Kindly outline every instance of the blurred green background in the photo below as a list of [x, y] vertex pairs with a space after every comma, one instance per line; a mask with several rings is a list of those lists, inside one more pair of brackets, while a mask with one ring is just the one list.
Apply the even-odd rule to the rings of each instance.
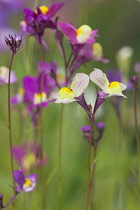
[[[122, 99], [121, 109], [122, 115], [122, 127], [118, 122], [116, 114], [110, 103], [110, 99], [107, 99], [96, 118], [96, 122], [103, 121], [105, 124], [105, 129], [103, 137], [98, 149], [96, 166], [94, 202], [95, 200], [95, 210], [139, 210], [140, 206], [140, 190], [138, 186], [135, 174], [137, 171], [136, 148], [135, 129], [133, 115], [133, 91], [126, 92], [127, 99]], [[118, 68], [115, 57], [118, 50], [124, 46], [132, 46], [134, 53], [127, 76], [128, 80], [134, 74], [133, 67], [134, 63], [140, 61], [140, 29], [139, 25], [140, 15], [140, 1], [132, 0], [76, 0], [64, 0], [65, 5], [58, 14], [61, 21], [72, 22], [77, 28], [84, 24], [90, 25], [92, 29], [98, 29], [99, 36], [96, 40], [102, 44], [104, 51], [104, 57], [109, 59], [110, 63], [106, 64], [94, 62], [90, 62], [85, 66], [80, 68], [78, 72], [90, 73], [94, 67], [99, 68], [105, 71], [112, 68]], [[63, 184], [62, 188], [63, 202], [63, 210], [84, 210], [86, 202], [88, 168], [87, 159], [88, 145], [80, 130], [82, 126], [89, 123], [85, 112], [79, 105], [75, 103], [64, 105], [63, 131], [62, 164], [62, 176]], [[46, 181], [51, 177], [50, 181], [46, 186], [46, 201], [48, 210], [56, 210], [58, 205], [57, 194], [57, 163], [58, 141], [61, 104], [52, 104], [43, 110], [43, 127], [44, 151], [48, 158], [48, 163], [45, 169], [45, 175]], [[13, 193], [10, 186], [12, 182], [10, 164], [9, 141], [8, 137], [7, 92], [7, 85], [3, 85], [0, 89], [0, 161], [0, 191], [4, 196], [4, 203], [5, 205]], [[17, 83], [11, 85], [11, 95], [14, 95], [21, 86], [21, 81], [24, 75], [37, 75], [37, 63], [40, 59], [40, 55], [38, 43], [33, 38], [26, 35], [24, 38], [21, 52], [16, 55], [12, 67], [16, 74], [18, 79]], [[33, 141], [33, 130], [32, 125], [28, 116], [22, 116], [24, 105], [20, 105], [12, 108], [12, 127], [13, 143], [21, 145], [24, 141]], [[41, 209], [41, 200], [40, 179], [34, 192], [24, 193], [18, 196], [16, 203], [16, 209], [32, 209], [37, 210]], [[20, 9], [12, 13], [8, 21], [8, 25], [19, 32], [19, 21], [23, 20], [23, 9], [27, 7], [34, 9], [38, 5], [49, 5], [63, 1], [23, 1], [24, 3]], [[47, 30], [44, 38], [48, 45], [50, 50], [50, 55], [45, 51], [45, 59], [47, 62], [54, 60], [58, 65], [60, 69], [63, 69], [63, 61], [56, 44], [53, 33]], [[8, 49], [4, 50], [0, 47], [0, 65], [9, 66], [11, 54]], [[96, 90], [93, 84], [91, 84], [94, 94]], [[67, 53], [69, 51], [69, 47], [66, 42]], [[15, 164], [15, 169], [19, 169], [19, 166]], [[5, 1], [1, 0], [0, 6]], [[0, 30], [4, 30], [2, 25]], [[14, 208], [9, 206], [9, 210]], [[138, 109], [138, 116], [140, 114]]]

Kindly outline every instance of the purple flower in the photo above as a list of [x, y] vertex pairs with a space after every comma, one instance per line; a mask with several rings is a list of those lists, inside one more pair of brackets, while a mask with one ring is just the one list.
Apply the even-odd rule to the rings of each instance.
[[76, 44], [84, 44], [86, 43], [91, 44], [95, 42], [95, 37], [98, 36], [97, 32], [99, 31], [97, 30], [93, 30], [87, 25], [82, 25], [80, 28], [76, 29], [72, 24], [63, 22], [59, 22], [61, 23], [58, 23], [58, 25], [62, 32], [68, 37], [70, 41], [73, 45]]
[[25, 142], [23, 145], [19, 146], [13, 146], [12, 149], [13, 155], [16, 161], [20, 166], [22, 170], [24, 173], [28, 171], [33, 168], [33, 167], [42, 165], [42, 166], [46, 165], [47, 161], [47, 159], [45, 155], [44, 154], [43, 159], [42, 161], [40, 156], [41, 152], [41, 146], [36, 143], [31, 142]]
[[44, 73], [40, 73], [38, 77], [29, 76], [25, 76], [23, 79], [23, 88], [25, 92], [24, 97], [24, 102], [26, 103], [29, 108], [29, 110], [31, 110], [36, 107], [41, 105], [43, 108], [47, 106], [49, 106], [48, 105], [50, 101], [48, 98], [49, 98], [51, 92], [50, 83], [48, 76]]
[[96, 125], [98, 132], [101, 133], [103, 132], [105, 126], [104, 122], [98, 122]]
[[86, 62], [92, 61], [96, 61], [99, 62], [108, 63], [109, 61], [109, 60], [104, 58], [103, 55], [103, 49], [101, 45], [99, 44], [101, 43], [96, 42], [92, 44], [85, 44], [83, 48], [81, 49], [79, 54], [80, 54], [81, 59], [82, 61], [83, 57]]
[[17, 53], [20, 47], [22, 41], [22, 37], [20, 36], [15, 35], [15, 37], [14, 37], [11, 35], [8, 36], [10, 37], [5, 37], [5, 41], [10, 50], [15, 54], [16, 53]]
[[14, 170], [13, 173], [14, 181], [18, 184], [17, 189], [17, 191], [18, 193], [22, 191], [29, 192], [29, 191], [33, 191], [37, 183], [37, 176], [36, 174], [32, 174], [26, 177], [24, 176], [22, 172], [18, 170]]
[[133, 86], [133, 88], [137, 88], [139, 80], [140, 79], [136, 76], [134, 76], [131, 78], [131, 82]]
[[56, 13], [64, 4], [62, 3], [57, 3], [59, 4], [54, 4], [49, 7], [49, 8], [45, 6], [38, 7], [35, 11], [30, 10], [32, 9], [26, 8], [24, 11], [24, 21], [22, 21], [20, 22], [20, 26], [22, 30], [23, 33], [27, 33], [34, 36], [41, 42], [41, 36], [43, 36], [45, 28], [49, 28], [54, 29], [56, 28], [56, 25], [51, 19]]
[[[0, 69], [0, 86], [5, 83], [8, 83], [9, 71], [9, 69], [7, 67], [3, 66], [1, 66]], [[11, 74], [10, 83], [12, 83], [16, 82], [17, 79], [15, 74], [14, 71], [11, 71]]]

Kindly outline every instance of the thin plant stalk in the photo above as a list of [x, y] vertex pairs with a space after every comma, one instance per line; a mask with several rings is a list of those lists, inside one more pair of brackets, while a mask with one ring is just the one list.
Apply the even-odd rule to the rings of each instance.
[[8, 83], [8, 122], [9, 136], [10, 152], [11, 169], [11, 170], [13, 182], [13, 186], [14, 196], [16, 196], [16, 188], [14, 179], [13, 175], [14, 167], [13, 160], [12, 145], [13, 145], [12, 142], [12, 134], [11, 119], [11, 113], [10, 98], [10, 83], [11, 71], [13, 59], [15, 54], [13, 52], [12, 55], [10, 62], [9, 70]]
[[62, 208], [62, 140], [63, 136], [62, 138], [63, 124], [63, 118], [64, 108], [64, 104], [62, 104], [61, 107], [60, 119], [59, 128], [59, 135], [58, 150], [58, 209], [61, 210]]
[[[45, 182], [44, 172], [43, 161], [43, 145], [44, 147], [43, 138], [43, 123], [42, 108], [42, 94], [41, 94], [43, 90], [44, 82], [44, 67], [42, 70], [41, 80], [40, 91], [41, 100], [40, 105], [39, 109], [40, 108], [39, 118], [40, 128], [40, 135], [41, 151], [40, 155], [41, 159], [41, 164], [42, 162], [40, 169], [41, 167], [41, 175], [42, 187], [42, 191], [41, 195], [42, 193], [43, 204], [43, 208], [46, 209], [46, 197]], [[41, 58], [42, 62], [44, 62], [44, 56], [43, 47], [41, 43], [40, 44], [40, 48]]]
[[134, 88], [134, 115], [135, 129], [136, 140], [137, 148], [137, 157], [138, 171], [138, 184], [140, 187], [140, 165], [138, 164], [140, 164], [139, 160], [140, 156], [140, 147], [139, 136], [138, 127], [137, 112], [137, 90], [138, 89]]
[[94, 117], [94, 115], [90, 121], [91, 126], [90, 137], [90, 141], [88, 147], [88, 186], [87, 193], [86, 206], [86, 210], [88, 210], [90, 205], [91, 190], [91, 183], [92, 185], [91, 180], [91, 150], [92, 146], [93, 132]]

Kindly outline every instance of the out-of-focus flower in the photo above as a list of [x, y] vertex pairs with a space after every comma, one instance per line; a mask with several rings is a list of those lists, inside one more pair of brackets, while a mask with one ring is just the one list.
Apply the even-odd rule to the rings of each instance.
[[[0, 69], [0, 86], [5, 83], [8, 83], [9, 71], [9, 69], [7, 67], [3, 66], [1, 66]], [[17, 79], [15, 74], [14, 71], [11, 71], [11, 74], [10, 83], [12, 83], [16, 82]]]
[[136, 62], [138, 63], [135, 63], [134, 67], [134, 71], [138, 74], [140, 74], [140, 62]]
[[41, 160], [41, 155], [40, 157], [41, 151], [41, 146], [35, 143], [25, 142], [23, 145], [19, 146], [13, 146], [12, 150], [13, 154], [14, 157], [16, 161], [21, 167], [23, 172], [26, 172], [33, 168], [33, 167], [42, 165], [43, 166], [47, 163], [47, 159], [46, 156], [43, 156], [43, 160]]
[[102, 122], [98, 122], [96, 125], [96, 127], [99, 133], [102, 133], [104, 129], [105, 125], [104, 122], [100, 121]]
[[22, 41], [22, 37], [20, 36], [15, 35], [15, 37], [14, 37], [11, 35], [8, 36], [10, 37], [5, 37], [5, 41], [10, 50], [15, 54], [17, 53], [20, 47]]
[[121, 70], [124, 78], [125, 78], [128, 73], [130, 66], [131, 61], [133, 54], [133, 49], [129, 46], [125, 46], [123, 47], [118, 51], [116, 55], [116, 59], [118, 64], [119, 69]]
[[49, 88], [50, 82], [50, 78], [47, 77], [49, 76], [44, 73], [40, 73], [38, 77], [29, 76], [25, 76], [23, 79], [23, 88], [25, 92], [24, 97], [24, 101], [27, 105], [29, 108], [29, 110], [31, 110], [36, 107], [41, 105], [43, 108], [47, 106], [51, 100], [49, 100], [50, 93], [51, 93]]
[[23, 88], [20, 88], [17, 94], [12, 97], [10, 101], [12, 104], [20, 104], [24, 102], [24, 94], [25, 92]]
[[37, 183], [37, 175], [35, 174], [30, 174], [29, 176], [25, 177], [22, 172], [18, 170], [14, 170], [13, 173], [14, 180], [18, 185], [16, 189], [18, 193], [22, 191], [28, 192], [33, 191]]
[[95, 69], [90, 75], [90, 79], [104, 91], [102, 92], [104, 96], [104, 97], [117, 96], [122, 96], [126, 98], [126, 96], [121, 92], [126, 89], [126, 85], [124, 85], [124, 84], [117, 81], [114, 81], [109, 83], [109, 81], [106, 76], [106, 74], [104, 74], [101, 70], [97, 69]]
[[98, 36], [97, 32], [99, 31], [97, 30], [93, 30], [89, 27], [91, 26], [86, 25], [82, 25], [81, 27], [77, 29], [71, 24], [63, 22], [59, 22], [61, 23], [58, 23], [58, 25], [61, 30], [69, 39], [72, 44], [84, 44], [86, 43], [91, 44], [95, 42], [95, 37], [97, 37]]
[[84, 91], [87, 87], [89, 82], [89, 76], [83, 73], [77, 73], [73, 79], [71, 85], [71, 87], [70, 88], [66, 87], [61, 88], [58, 93], [54, 96], [56, 99], [55, 103], [69, 103], [77, 100], [76, 98], [80, 96]]
[[136, 76], [134, 76], [131, 78], [131, 82], [133, 86], [133, 88], [137, 88], [139, 80], [140, 79]]

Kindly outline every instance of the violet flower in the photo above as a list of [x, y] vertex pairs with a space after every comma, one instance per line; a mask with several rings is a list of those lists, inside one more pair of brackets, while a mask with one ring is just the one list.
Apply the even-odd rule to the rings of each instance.
[[[23, 79], [23, 88], [25, 92], [24, 98], [24, 102], [26, 103], [29, 108], [30, 112], [33, 108], [40, 106], [42, 106], [42, 108], [44, 108], [48, 105], [51, 100], [49, 100], [49, 97], [52, 89], [51, 89], [49, 85], [50, 83], [50, 79], [49, 81], [48, 75], [44, 74], [45, 73], [40, 73], [38, 77], [29, 76], [25, 76]], [[42, 92], [40, 92], [41, 90], [42, 81], [42, 77], [43, 77], [43, 81]]]
[[[0, 69], [0, 86], [4, 84], [5, 83], [7, 83], [8, 84], [9, 70], [7, 67], [3, 66], [1, 66]], [[10, 83], [15, 83], [17, 79], [15, 74], [14, 71], [11, 71]]]
[[26, 142], [22, 145], [18, 146], [13, 146], [12, 149], [13, 154], [14, 158], [16, 161], [20, 166], [23, 172], [25, 173], [31, 169], [36, 166], [43, 166], [47, 164], [47, 159], [45, 155], [44, 154], [43, 159], [42, 161], [40, 156], [41, 152], [41, 146], [34, 142]]
[[86, 43], [91, 44], [95, 42], [95, 37], [98, 36], [97, 32], [99, 31], [97, 30], [93, 30], [89, 27], [91, 26], [86, 25], [82, 25], [80, 28], [76, 29], [72, 24], [63, 22], [59, 22], [61, 23], [58, 23], [58, 26], [64, 34], [68, 37], [70, 41], [73, 45], [76, 44], [84, 44]]
[[18, 170], [14, 170], [13, 173], [14, 180], [18, 185], [16, 189], [19, 194], [22, 191], [28, 192], [33, 191], [37, 183], [37, 175], [35, 174], [30, 174], [29, 176], [25, 177], [22, 172]]
[[38, 7], [35, 11], [30, 10], [32, 9], [26, 8], [24, 11], [24, 21], [21, 21], [20, 24], [21, 29], [24, 35], [26, 33], [30, 35], [35, 36], [36, 39], [47, 48], [47, 46], [44, 41], [43, 41], [41, 37], [43, 36], [44, 32], [45, 29], [48, 28], [54, 29], [56, 28], [56, 24], [51, 19], [56, 13], [64, 4], [62, 3], [58, 3], [50, 6], [49, 8], [45, 6]]

